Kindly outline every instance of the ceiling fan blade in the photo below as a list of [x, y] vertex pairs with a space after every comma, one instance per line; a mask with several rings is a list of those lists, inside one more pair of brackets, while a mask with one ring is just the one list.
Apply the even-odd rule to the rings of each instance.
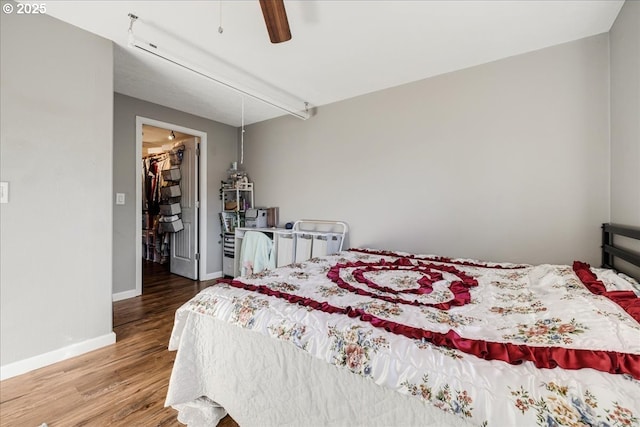
[[268, 33], [272, 43], [279, 43], [287, 41], [291, 39], [291, 33], [283, 0], [260, 0], [260, 2]]

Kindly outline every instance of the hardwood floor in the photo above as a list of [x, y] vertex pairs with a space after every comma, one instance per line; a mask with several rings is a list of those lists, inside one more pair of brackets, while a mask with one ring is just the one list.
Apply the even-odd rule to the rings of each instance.
[[[117, 339], [116, 344], [0, 382], [0, 426], [22, 426], [37, 427], [46, 422], [49, 427], [70, 426], [181, 426], [176, 417], [176, 411], [171, 408], [163, 408], [175, 353], [167, 350], [168, 340], [172, 329], [175, 310], [203, 288], [213, 285], [214, 281], [196, 282], [169, 273], [167, 267], [145, 261], [143, 268], [143, 296], [113, 303], [113, 324]], [[219, 423], [218, 427], [238, 427], [229, 416]]]

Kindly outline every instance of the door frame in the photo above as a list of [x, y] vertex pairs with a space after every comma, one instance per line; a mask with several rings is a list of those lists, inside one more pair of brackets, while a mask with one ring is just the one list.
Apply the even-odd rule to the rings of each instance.
[[205, 280], [207, 268], [207, 243], [206, 239], [207, 231], [207, 133], [175, 124], [141, 116], [136, 116], [136, 252], [136, 280], [135, 287], [137, 296], [142, 294], [142, 169], [143, 135], [142, 136], [143, 124], [176, 131], [194, 136], [199, 138], [199, 147], [200, 151], [198, 180], [199, 192], [199, 207], [196, 219], [198, 223], [198, 251], [199, 255], [198, 270], [198, 280]]

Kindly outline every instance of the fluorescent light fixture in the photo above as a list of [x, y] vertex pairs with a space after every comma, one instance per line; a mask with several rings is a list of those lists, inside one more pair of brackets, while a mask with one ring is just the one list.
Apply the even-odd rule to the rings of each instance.
[[236, 83], [231, 82], [221, 77], [216, 76], [205, 70], [199, 68], [158, 49], [156, 45], [148, 42], [136, 39], [133, 33], [133, 25], [137, 20], [139, 16], [129, 13], [130, 22], [129, 29], [129, 46], [160, 58], [210, 80], [218, 84], [241, 94], [252, 98], [276, 108], [302, 120], [308, 119], [311, 115], [309, 112], [309, 104], [305, 102], [302, 110], [298, 110], [278, 101], [256, 93], [251, 89], [242, 87]]

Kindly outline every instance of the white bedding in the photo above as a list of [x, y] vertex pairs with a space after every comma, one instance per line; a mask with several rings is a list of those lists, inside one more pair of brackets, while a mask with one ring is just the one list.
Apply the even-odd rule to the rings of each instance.
[[[184, 328], [179, 340], [178, 353], [172, 374], [167, 403], [179, 411], [179, 421], [189, 426], [214, 426], [228, 412], [241, 427], [292, 426], [413, 426], [422, 425], [445, 426], [471, 426], [471, 423], [419, 400], [376, 385], [358, 375], [326, 363], [297, 348], [243, 328], [231, 327], [214, 318], [199, 313], [191, 312], [182, 318], [180, 326]], [[197, 398], [201, 396], [210, 396], [207, 400]]]
[[[356, 250], [288, 266], [206, 289], [178, 310], [169, 349], [178, 350], [166, 403], [180, 410], [180, 420], [192, 426], [213, 425], [227, 412], [241, 425], [425, 425], [428, 418], [433, 425], [605, 425], [637, 425], [640, 414], [640, 382], [635, 364], [640, 360], [640, 323], [610, 298], [592, 294], [568, 266], [533, 266], [481, 263], [470, 260], [447, 260], [401, 253], [376, 253]], [[623, 366], [571, 369], [535, 367], [551, 363], [543, 358], [582, 357], [580, 352], [619, 356]], [[516, 366], [501, 360], [485, 360], [473, 354], [479, 343], [486, 343], [490, 354], [503, 347], [507, 353], [524, 349], [536, 354], [536, 361], [523, 361]], [[633, 290], [633, 284], [616, 278], [614, 282], [603, 280], [605, 290]], [[551, 360], [563, 366], [579, 363], [574, 360]], [[330, 313], [328, 307], [348, 314]], [[622, 369], [626, 374], [605, 372]], [[291, 304], [297, 297], [303, 304]]]

